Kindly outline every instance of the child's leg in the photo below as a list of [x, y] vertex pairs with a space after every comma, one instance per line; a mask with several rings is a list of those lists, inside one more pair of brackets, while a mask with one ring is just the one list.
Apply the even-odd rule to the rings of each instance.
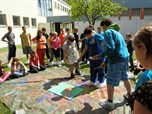
[[75, 69], [75, 73], [79, 75], [81, 75], [78, 69], [79, 69], [79, 63], [78, 62], [74, 64]]
[[91, 82], [95, 83], [96, 81], [97, 73], [97, 69], [91, 68], [90, 69], [90, 78]]
[[101, 83], [103, 83], [105, 78], [104, 74], [105, 76], [105, 68], [100, 68], [96, 70], [98, 70], [98, 81]]
[[4, 82], [10, 75], [10, 73], [6, 72], [8, 73], [6, 73], [3, 75], [1, 81], [0, 79], [0, 83]]
[[29, 72], [34, 73], [38, 73], [39, 71], [37, 70], [39, 69], [33, 66], [30, 66], [30, 68]]
[[69, 65], [69, 70], [71, 74], [71, 78], [74, 78], [73, 69], [74, 71], [74, 64], [70, 64], [72, 65]]

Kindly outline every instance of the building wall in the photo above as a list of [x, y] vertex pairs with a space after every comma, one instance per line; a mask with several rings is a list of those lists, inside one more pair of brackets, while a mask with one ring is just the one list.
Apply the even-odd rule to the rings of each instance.
[[71, 7], [64, 2], [62, 1], [61, 3], [61, 0], [52, 0], [52, 16], [61, 16], [68, 15], [69, 11], [70, 11]]
[[[46, 23], [46, 17], [38, 16], [38, 13], [37, 0], [0, 0], [0, 10], [3, 12], [1, 13], [6, 15], [6, 25], [0, 25], [0, 40], [7, 31], [7, 27], [10, 26], [14, 27], [13, 28], [13, 33], [14, 33], [16, 37], [16, 41], [15, 39], [16, 44], [20, 44], [20, 40], [19, 36], [22, 32], [21, 28], [24, 24], [23, 21], [23, 17], [27, 17], [29, 20], [29, 26], [27, 26], [27, 30], [32, 36], [33, 38], [36, 35], [37, 29], [39, 25], [39, 23]], [[16, 26], [14, 26], [13, 21], [13, 16], [19, 16], [20, 21], [20, 25]], [[4, 42], [0, 41], [0, 48], [5, 47], [8, 45]], [[36, 19], [36, 26], [32, 26], [32, 22], [31, 20], [32, 18]]]
[[[145, 16], [144, 19], [140, 19], [140, 17], [138, 16], [133, 16], [131, 20], [128, 19], [128, 17], [121, 17], [120, 21], [118, 18], [111, 18], [114, 23], [118, 23], [121, 29], [120, 28], [120, 32], [125, 38], [126, 33], [129, 33], [127, 32], [131, 33], [132, 36], [134, 36], [137, 31], [142, 27], [147, 25], [151, 23], [152, 25], [152, 16]], [[82, 32], [83, 33], [85, 27], [86, 27], [90, 24], [86, 21], [87, 22], [80, 21], [79, 22], [75, 22], [74, 25], [74, 26], [79, 28], [79, 31], [78, 33], [80, 36]], [[100, 21], [96, 21], [95, 26], [94, 24], [95, 31], [97, 31], [97, 27], [101, 26], [100, 25]]]

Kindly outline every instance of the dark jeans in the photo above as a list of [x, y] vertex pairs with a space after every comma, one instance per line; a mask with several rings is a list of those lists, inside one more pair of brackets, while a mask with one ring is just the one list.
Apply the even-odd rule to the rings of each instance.
[[129, 59], [131, 70], [134, 70], [135, 69], [133, 60], [132, 55], [133, 54], [130, 54], [130, 58]]
[[30, 68], [29, 72], [32, 73], [39, 73], [37, 72], [45, 70], [45, 67], [41, 65], [40, 64], [40, 69], [36, 68], [38, 67], [30, 66]]
[[47, 59], [50, 59], [49, 49], [47, 43], [46, 45], [46, 55]]

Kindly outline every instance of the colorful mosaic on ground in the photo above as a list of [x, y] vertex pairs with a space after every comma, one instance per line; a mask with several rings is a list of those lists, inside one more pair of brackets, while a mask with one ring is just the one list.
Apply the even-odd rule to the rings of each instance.
[[[125, 92], [124, 86], [117, 87], [115, 90], [115, 94], [114, 98], [116, 102], [117, 100], [116, 107], [118, 108], [112, 111], [103, 108], [99, 105], [99, 101], [101, 101], [107, 98], [107, 91], [106, 87], [101, 89], [97, 89], [96, 87], [91, 87], [87, 85], [89, 77], [90, 76], [86, 76], [83, 78], [79, 76], [72, 80], [68, 78], [70, 74], [66, 70], [61, 67], [56, 67], [58, 68], [52, 68], [40, 73], [36, 74], [31, 74], [25, 77], [23, 77], [16, 79], [9, 80], [2, 84], [0, 84], [0, 101], [1, 101], [14, 112], [16, 110], [24, 109], [24, 111], [28, 114], [110, 114], [128, 114], [130, 113], [129, 109], [130, 108], [125, 106], [123, 101], [123, 97], [122, 97]], [[69, 84], [73, 86], [83, 88], [83, 92], [79, 95], [69, 100], [61, 96], [59, 96], [47, 90], [63, 82]]]

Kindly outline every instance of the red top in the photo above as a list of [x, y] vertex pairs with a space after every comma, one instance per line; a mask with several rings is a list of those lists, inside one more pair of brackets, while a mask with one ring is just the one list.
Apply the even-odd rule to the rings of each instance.
[[61, 33], [59, 36], [61, 44], [61, 46], [63, 46], [65, 39], [64, 41], [65, 35], [64, 33]]
[[38, 66], [39, 61], [39, 57], [37, 56], [32, 56], [30, 57], [30, 61], [29, 65], [32, 66], [33, 66], [33, 64], [37, 66]]
[[36, 41], [37, 43], [37, 49], [46, 49], [46, 40], [45, 36], [41, 36], [41, 38], [37, 41], [35, 36], [32, 40], [32, 41]]

